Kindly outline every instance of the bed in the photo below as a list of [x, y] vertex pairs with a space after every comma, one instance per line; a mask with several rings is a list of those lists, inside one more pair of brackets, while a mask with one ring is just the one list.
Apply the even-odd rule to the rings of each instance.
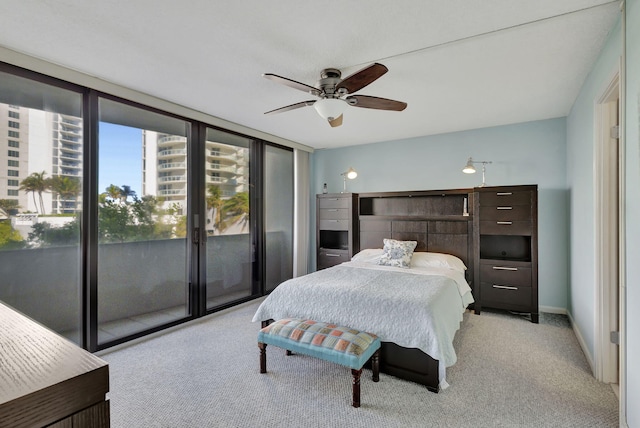
[[473, 300], [471, 290], [465, 278], [465, 266], [461, 259], [448, 254], [429, 252], [413, 252], [399, 264], [389, 250], [394, 245], [416, 246], [417, 242], [384, 239], [384, 249], [365, 249], [354, 256], [351, 261], [286, 281], [278, 286], [260, 305], [253, 318], [254, 322], [282, 319], [288, 317], [303, 317], [344, 325], [378, 335], [383, 342], [380, 371], [426, 385], [430, 390], [436, 392], [447, 387], [446, 368], [457, 362], [452, 340], [461, 323], [465, 309]]

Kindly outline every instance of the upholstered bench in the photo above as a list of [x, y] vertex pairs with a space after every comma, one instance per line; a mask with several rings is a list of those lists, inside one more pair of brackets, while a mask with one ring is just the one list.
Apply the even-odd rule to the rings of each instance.
[[381, 343], [379, 338], [372, 334], [337, 325], [305, 319], [297, 319], [291, 318], [276, 321], [261, 329], [258, 334], [258, 345], [260, 349], [260, 373], [266, 373], [266, 348], [269, 344], [285, 349], [288, 356], [292, 352], [307, 355], [349, 367], [353, 376], [353, 407], [360, 407], [360, 378], [364, 364], [371, 358], [374, 383], [379, 381], [379, 351]]

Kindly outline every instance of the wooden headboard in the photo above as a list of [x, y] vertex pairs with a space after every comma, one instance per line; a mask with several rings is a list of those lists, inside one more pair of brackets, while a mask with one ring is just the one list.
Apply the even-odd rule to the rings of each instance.
[[384, 238], [417, 241], [416, 251], [440, 252], [454, 255], [460, 258], [468, 268], [466, 275], [468, 281], [473, 279], [474, 264], [473, 249], [473, 189], [458, 189], [454, 190], [403, 192], [389, 192], [360, 194], [358, 198], [359, 212], [359, 249], [374, 248], [382, 248]]

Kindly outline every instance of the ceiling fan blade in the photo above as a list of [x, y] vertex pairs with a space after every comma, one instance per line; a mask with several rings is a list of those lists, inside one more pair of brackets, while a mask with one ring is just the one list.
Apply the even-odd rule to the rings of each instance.
[[329, 120], [329, 125], [330, 123], [331, 127], [337, 127], [342, 125], [343, 120], [343, 116], [342, 114], [336, 118], [332, 120]]
[[318, 88], [280, 76], [270, 73], [266, 73], [262, 76], [275, 82], [280, 83], [289, 87], [319, 96], [321, 92]]
[[356, 107], [375, 109], [398, 111], [402, 111], [407, 107], [407, 103], [384, 98], [362, 95], [354, 95], [348, 97], [345, 99], [349, 105]]
[[345, 93], [353, 93], [363, 88], [379, 78], [388, 71], [387, 67], [379, 63], [375, 63], [347, 77], [336, 86], [336, 90], [344, 89], [348, 92]]
[[308, 100], [279, 108], [269, 111], [268, 111], [263, 114], [270, 114], [279, 113], [307, 106], [311, 106], [312, 105], [317, 101], [313, 100]]

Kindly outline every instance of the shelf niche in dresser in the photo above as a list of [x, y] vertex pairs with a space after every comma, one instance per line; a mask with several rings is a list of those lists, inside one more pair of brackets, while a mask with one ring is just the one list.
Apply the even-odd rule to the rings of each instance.
[[475, 311], [478, 315], [483, 307], [488, 307], [530, 314], [532, 322], [537, 323], [539, 319], [538, 305], [537, 238], [537, 185], [509, 186], [475, 188], [475, 209], [478, 215], [474, 221], [475, 240], [478, 246], [474, 254], [475, 264], [478, 268], [475, 273]]
[[337, 194], [316, 194], [316, 215], [317, 271], [326, 268], [351, 260], [351, 258], [358, 250], [357, 207], [358, 194], [350, 193], [341, 193]]

